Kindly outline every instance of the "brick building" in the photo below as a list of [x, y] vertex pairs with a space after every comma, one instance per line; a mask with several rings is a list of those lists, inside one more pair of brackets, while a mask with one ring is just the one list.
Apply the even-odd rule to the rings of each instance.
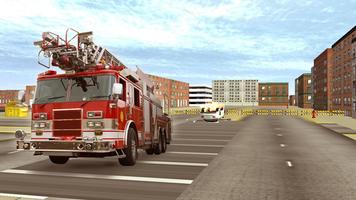
[[312, 69], [312, 76], [313, 104], [313, 108], [317, 110], [330, 110], [332, 102], [331, 95], [332, 65], [332, 61], [333, 51], [331, 48], [327, 48], [326, 50], [321, 53], [318, 57], [314, 59], [314, 65]]
[[354, 118], [356, 118], [356, 37], [354, 37], [352, 41], [352, 60], [353, 76], [353, 82], [352, 97], [353, 95], [352, 100], [353, 101], [352, 116]]
[[296, 79], [295, 80], [295, 86], [296, 90], [295, 92], [296, 104], [298, 107], [305, 108], [312, 108], [312, 86], [311, 73], [305, 73], [301, 75]]
[[296, 105], [295, 96], [296, 95], [290, 95], [289, 98], [289, 105], [291, 106], [295, 106]]
[[352, 100], [353, 78], [352, 73], [353, 75], [352, 62], [352, 41], [356, 36], [356, 25], [348, 32], [332, 45], [333, 54], [332, 77], [332, 92], [331, 96], [332, 100], [332, 110], [344, 110], [346, 115], [351, 116], [352, 110]]
[[27, 85], [25, 89], [24, 99], [26, 104], [29, 105], [31, 105], [35, 96], [35, 92], [36, 86], [34, 85]]
[[259, 83], [259, 106], [288, 106], [289, 103], [288, 98], [288, 83]]
[[5, 105], [11, 101], [17, 101], [18, 99], [19, 94], [19, 90], [0, 90], [0, 110], [3, 111], [4, 111], [5, 107]]
[[184, 82], [174, 80], [161, 77], [152, 75], [148, 75], [151, 80], [155, 86], [155, 94], [161, 101], [165, 112], [167, 112], [169, 108], [188, 107], [189, 105], [189, 84]]

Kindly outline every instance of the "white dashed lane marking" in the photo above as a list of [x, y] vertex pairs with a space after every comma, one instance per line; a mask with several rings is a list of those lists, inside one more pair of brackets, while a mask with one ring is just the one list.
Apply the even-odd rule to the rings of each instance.
[[287, 166], [289, 167], [293, 167], [293, 165], [291, 161], [286, 161]]

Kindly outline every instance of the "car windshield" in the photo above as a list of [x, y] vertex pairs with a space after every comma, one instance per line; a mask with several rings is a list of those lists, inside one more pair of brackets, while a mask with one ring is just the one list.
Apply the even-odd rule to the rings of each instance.
[[115, 82], [115, 77], [111, 75], [100, 75], [98, 76], [89, 76], [81, 77], [67, 78], [51, 79], [38, 81], [34, 104], [41, 104], [53, 102], [78, 101], [101, 100], [106, 100], [110, 98], [113, 83]]

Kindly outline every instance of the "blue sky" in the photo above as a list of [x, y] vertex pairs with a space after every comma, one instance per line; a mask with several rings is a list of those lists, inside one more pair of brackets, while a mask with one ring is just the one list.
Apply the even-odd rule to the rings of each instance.
[[64, 34], [66, 28], [71, 27], [81, 31], [93, 31], [95, 42], [107, 48], [129, 67], [140, 66], [145, 72], [188, 82], [192, 84], [211, 84], [211, 80], [220, 79], [257, 79], [262, 82], [269, 81], [281, 81], [290, 83], [290, 93], [294, 94], [294, 79], [302, 73], [310, 71], [315, 57], [332, 44], [356, 24], [356, 0], [333, 1], [289, 0], [184, 0], [111, 1], [79, 0], [75, 1], [29, 0], [0, 0], [0, 89], [23, 89], [26, 84], [35, 84], [37, 74], [46, 69], [36, 64], [38, 49], [33, 46], [33, 41], [41, 39], [41, 32], [48, 31]]

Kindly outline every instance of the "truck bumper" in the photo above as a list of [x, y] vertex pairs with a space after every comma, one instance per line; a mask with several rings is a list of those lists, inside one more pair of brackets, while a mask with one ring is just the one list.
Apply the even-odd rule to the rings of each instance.
[[57, 152], [80, 153], [107, 153], [112, 152], [116, 150], [115, 141], [60, 141], [56, 140], [48, 141], [28, 141], [18, 140], [17, 143], [17, 149], [20, 150], [39, 152]]

